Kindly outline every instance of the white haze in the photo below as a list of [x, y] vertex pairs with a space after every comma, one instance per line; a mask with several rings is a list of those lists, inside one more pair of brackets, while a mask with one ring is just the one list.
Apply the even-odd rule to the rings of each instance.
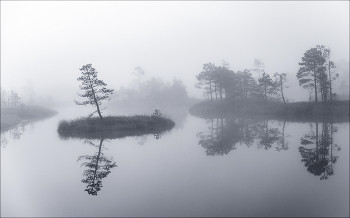
[[77, 92], [79, 83], [76, 79], [80, 74], [79, 67], [89, 63], [99, 72], [99, 77], [107, 83], [109, 88], [119, 89], [122, 85], [127, 87], [135, 77], [132, 72], [135, 67], [141, 66], [145, 73], [144, 81], [153, 77], [160, 77], [169, 82], [175, 77], [183, 81], [190, 97], [202, 98], [202, 90], [195, 89], [196, 75], [201, 71], [203, 64], [210, 62], [220, 65], [224, 59], [230, 64], [230, 68], [235, 71], [253, 68], [254, 59], [258, 57], [265, 65], [265, 71], [272, 76], [276, 72], [287, 73], [290, 87], [286, 94], [287, 98], [294, 100], [307, 100], [309, 93], [298, 86], [296, 75], [303, 52], [319, 44], [332, 48], [334, 62], [343, 61], [343, 69], [339, 80], [349, 80], [349, 1], [275, 1], [271, 2], [233, 1], [192, 1], [188, 2], [182, 1], [76, 1], [72, 2], [66, 1], [1, 1], [1, 87], [8, 91], [13, 90], [18, 91], [24, 102], [30, 92], [35, 93], [36, 100], [51, 97], [54, 102], [65, 102], [74, 105], [73, 99], [78, 99]]

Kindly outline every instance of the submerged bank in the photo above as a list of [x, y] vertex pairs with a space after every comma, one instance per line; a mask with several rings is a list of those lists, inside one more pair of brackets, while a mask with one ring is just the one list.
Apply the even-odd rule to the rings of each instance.
[[26, 106], [22, 107], [2, 107], [1, 110], [1, 131], [5, 131], [25, 121], [31, 122], [47, 118], [57, 114], [57, 112], [50, 109], [38, 106]]
[[96, 139], [105, 138], [110, 139], [121, 138], [129, 136], [137, 136], [147, 134], [158, 134], [171, 129], [175, 126], [175, 122], [167, 118], [154, 116], [140, 115], [135, 116], [111, 116], [105, 117], [101, 120], [99, 117], [89, 118], [83, 118], [72, 120], [61, 120], [58, 125], [58, 133], [61, 138], [77, 138]]
[[262, 102], [256, 102], [252, 101], [248, 102], [242, 102], [238, 101], [233, 103], [210, 101], [203, 101], [190, 108], [190, 113], [193, 115], [204, 118], [210, 118], [225, 115], [259, 117], [271, 118], [279, 120], [299, 121], [304, 122], [319, 120], [327, 120], [337, 122], [349, 122], [349, 101], [337, 101], [329, 103], [317, 102], [295, 102], [291, 103], [271, 102], [266, 103]]

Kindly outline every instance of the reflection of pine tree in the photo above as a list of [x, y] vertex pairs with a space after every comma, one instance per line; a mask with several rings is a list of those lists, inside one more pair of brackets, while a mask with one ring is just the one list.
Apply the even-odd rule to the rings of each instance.
[[226, 155], [232, 150], [236, 149], [234, 145], [241, 140], [241, 136], [239, 127], [238, 123], [234, 122], [234, 120], [221, 118], [215, 120], [211, 118], [211, 126], [206, 133], [202, 132], [198, 133], [197, 135], [200, 139], [198, 143], [201, 146], [206, 149], [206, 154], [211, 156], [218, 155]]
[[[304, 162], [306, 167], [309, 172], [317, 176], [320, 176], [320, 180], [326, 180], [330, 176], [334, 174], [334, 169], [333, 164], [335, 164], [339, 156], [333, 156], [333, 150], [339, 151], [340, 147], [333, 142], [333, 134], [337, 132], [337, 128], [331, 123], [322, 122], [322, 131], [319, 135], [319, 125], [317, 121], [315, 127], [316, 131], [314, 132], [311, 124], [311, 129], [310, 133], [304, 135], [301, 139], [301, 144], [304, 145], [299, 147], [299, 151], [302, 157], [302, 162]], [[312, 144], [316, 146], [313, 148], [308, 148], [302, 147], [311, 145]]]
[[246, 119], [239, 119], [239, 122], [241, 126], [240, 132], [242, 136], [241, 141], [240, 139], [240, 144], [244, 144], [248, 147], [249, 147], [253, 144], [255, 136], [254, 126], [255, 125], [251, 124], [250, 120]]
[[288, 144], [289, 146], [289, 142], [287, 140], [286, 142], [286, 137], [289, 137], [289, 135], [285, 135], [285, 129], [286, 121], [283, 122], [282, 132], [277, 142], [278, 147], [276, 147], [276, 150], [279, 151], [283, 150], [287, 150], [289, 149]]
[[87, 188], [84, 190], [88, 192], [88, 194], [97, 195], [97, 192], [101, 190], [102, 184], [102, 179], [108, 176], [109, 173], [111, 172], [110, 169], [117, 166], [112, 157], [106, 157], [102, 152], [102, 144], [104, 139], [100, 139], [100, 143], [99, 146], [94, 144], [93, 143], [89, 141], [85, 141], [85, 143], [87, 143], [91, 145], [99, 148], [98, 152], [94, 155], [92, 156], [88, 155], [80, 156], [77, 161], [79, 161], [83, 159], [88, 160], [88, 161], [81, 164], [81, 166], [84, 166], [90, 168], [86, 170], [85, 170], [83, 174], [86, 178], [82, 180], [83, 183], [87, 183]]
[[25, 123], [20, 123], [19, 125], [14, 127], [14, 128], [10, 130], [10, 138], [18, 140], [26, 130], [25, 126], [28, 124]]
[[269, 120], [265, 120], [257, 125], [258, 129], [257, 132], [257, 136], [260, 140], [259, 143], [259, 147], [263, 147], [267, 150], [271, 148], [273, 143], [279, 140], [279, 137], [280, 133], [278, 129], [279, 128], [269, 128], [268, 125]]

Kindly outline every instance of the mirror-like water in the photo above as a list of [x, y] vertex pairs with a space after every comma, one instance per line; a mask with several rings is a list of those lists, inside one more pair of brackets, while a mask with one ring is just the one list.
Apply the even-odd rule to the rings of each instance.
[[100, 139], [87, 141], [83, 140], [61, 140], [56, 133], [58, 120], [75, 118], [83, 115], [81, 109], [78, 115], [67, 109], [59, 111], [58, 115], [49, 119], [21, 126], [1, 134], [1, 216], [170, 216], [338, 216], [349, 216], [349, 123], [336, 124], [326, 123], [297, 123], [269, 120], [255, 120], [230, 118], [210, 119], [200, 119], [179, 110], [179, 115], [171, 114], [178, 125], [172, 130], [157, 137], [150, 135], [111, 140]]

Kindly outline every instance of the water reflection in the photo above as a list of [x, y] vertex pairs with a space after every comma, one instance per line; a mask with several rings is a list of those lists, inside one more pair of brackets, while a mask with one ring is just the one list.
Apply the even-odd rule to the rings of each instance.
[[281, 131], [276, 127], [271, 127], [270, 124], [273, 124], [277, 121], [267, 120], [258, 121], [244, 118], [218, 118], [206, 120], [209, 131], [196, 133], [199, 140], [198, 144], [206, 149], [206, 154], [211, 156], [218, 155], [227, 155], [232, 150], [236, 150], [236, 144], [245, 145], [249, 148], [256, 140], [259, 148], [270, 149], [275, 144], [277, 144], [276, 150], [279, 151], [284, 150], [288, 150], [288, 146], [289, 142], [285, 139], [288, 137], [284, 132], [286, 122], [283, 122], [283, 126]]
[[286, 121], [283, 121], [282, 131], [280, 136], [277, 141], [277, 144], [276, 151], [287, 150], [289, 149], [288, 144], [289, 146], [289, 141], [285, 141], [286, 137], [290, 137], [290, 135], [286, 135], [285, 132]]
[[327, 180], [330, 176], [334, 174], [334, 164], [337, 162], [338, 156], [334, 156], [333, 151], [339, 151], [340, 147], [333, 142], [333, 134], [338, 131], [337, 127], [332, 123], [323, 122], [321, 125], [317, 121], [314, 125], [310, 124], [310, 132], [304, 135], [301, 139], [301, 145], [298, 149], [302, 157], [302, 162], [304, 162], [306, 167], [308, 171], [316, 176], [320, 176], [320, 180]]
[[7, 143], [8, 145], [8, 140], [5, 134], [1, 133], [1, 142], [0, 142], [2, 147], [6, 147]]
[[[207, 119], [208, 131], [200, 132], [196, 134], [199, 139], [198, 143], [206, 150], [206, 154], [211, 156], [220, 155], [226, 155], [236, 148], [236, 144], [245, 145], [249, 147], [256, 143], [258, 149], [261, 148], [268, 150], [275, 145], [276, 151], [285, 151], [289, 149], [289, 143], [288, 138], [291, 135], [285, 134], [286, 121], [262, 120], [255, 120], [244, 118], [223, 118]], [[334, 165], [339, 157], [334, 155], [333, 151], [339, 151], [340, 147], [333, 142], [333, 134], [337, 133], [337, 128], [334, 123], [326, 122], [310, 124], [310, 132], [306, 133], [301, 139], [301, 145], [298, 149], [302, 157], [302, 161], [309, 172], [320, 177], [321, 180], [327, 180], [330, 176], [334, 174]]]
[[1, 146], [5, 148], [8, 143], [8, 138], [15, 140], [19, 140], [23, 134], [27, 129], [26, 130], [26, 125], [29, 124], [25, 122], [21, 122], [21, 123], [6, 131], [2, 132], [1, 133]]
[[11, 140], [12, 139], [18, 140], [26, 130], [25, 125], [26, 127], [27, 123], [23, 122], [13, 128], [9, 130]]
[[88, 187], [84, 190], [87, 191], [89, 195], [97, 195], [97, 192], [101, 190], [102, 186], [102, 179], [106, 177], [111, 173], [111, 169], [117, 166], [112, 157], [105, 156], [102, 151], [103, 147], [103, 143], [104, 139], [102, 137], [98, 146], [90, 141], [83, 141], [85, 143], [98, 148], [98, 152], [94, 155], [87, 155], [79, 156], [77, 161], [87, 160], [80, 165], [88, 168], [83, 174], [85, 178], [80, 182], [86, 183]]

